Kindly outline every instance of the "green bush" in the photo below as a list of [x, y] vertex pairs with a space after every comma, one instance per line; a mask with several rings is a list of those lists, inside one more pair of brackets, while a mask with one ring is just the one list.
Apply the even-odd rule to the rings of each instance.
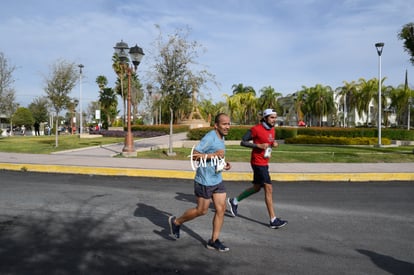
[[[346, 139], [356, 139], [353, 141], [348, 142], [357, 142], [356, 144], [361, 144], [360, 141], [363, 144], [377, 144], [378, 133], [378, 129], [372, 128], [347, 128], [325, 127], [276, 127], [276, 137], [280, 140], [284, 140], [297, 137], [298, 136], [317, 137], [318, 140], [322, 137], [332, 138], [339, 137]], [[382, 144], [386, 144], [389, 140], [414, 140], [414, 131], [412, 130], [408, 131], [403, 129], [394, 129], [386, 128], [381, 131], [383, 140]], [[249, 126], [232, 126], [228, 136], [225, 138], [228, 140], [240, 140], [247, 130], [253, 126]], [[190, 129], [187, 136], [191, 140], [199, 140], [209, 131], [214, 128], [210, 127], [206, 127], [202, 128]], [[361, 138], [359, 142], [357, 138]], [[369, 140], [376, 140], [375, 142]], [[327, 144], [333, 144], [332, 142]]]
[[[336, 137], [318, 136], [314, 136], [298, 135], [297, 137], [289, 138], [285, 139], [285, 144], [313, 144], [336, 145], [374, 145], [378, 143], [378, 138], [362, 137], [351, 138], [347, 137]], [[381, 138], [381, 144], [386, 145], [391, 145], [391, 140], [387, 138]]]
[[277, 127], [276, 130], [276, 135], [277, 139], [284, 139], [289, 138], [296, 137], [298, 133], [298, 128], [286, 127], [280, 127], [282, 128]]
[[382, 137], [386, 137], [392, 140], [414, 140], [414, 132], [413, 130], [399, 129], [395, 129], [387, 128], [381, 130]]
[[[170, 132], [170, 125], [168, 124], [163, 124], [159, 125], [132, 125], [131, 128], [132, 131], [146, 131], [161, 132], [167, 134], [171, 133]], [[189, 126], [187, 125], [173, 125], [173, 133], [180, 133], [189, 131]], [[123, 128], [126, 130], [126, 127]]]
[[[358, 137], [378, 137], [378, 128], [348, 128], [326, 127], [310, 127], [308, 128], [298, 128], [297, 135], [317, 136], [340, 137], [347, 137], [351, 138]], [[414, 140], [414, 131], [410, 130], [410, 131], [403, 129], [397, 129], [385, 128], [381, 130], [382, 137], [384, 137], [393, 140]]]
[[[249, 125], [251, 126], [232, 126], [229, 132], [228, 136], [226, 136], [226, 140], [241, 140], [246, 131], [250, 129], [253, 126]], [[209, 131], [215, 128], [212, 127], [204, 127], [202, 128], [190, 129], [187, 135], [188, 139], [193, 140], [199, 140]], [[297, 134], [297, 130], [296, 128], [292, 128], [286, 127], [287, 128], [277, 127], [276, 129], [275, 127], [277, 139], [284, 139], [290, 137], [295, 137]]]

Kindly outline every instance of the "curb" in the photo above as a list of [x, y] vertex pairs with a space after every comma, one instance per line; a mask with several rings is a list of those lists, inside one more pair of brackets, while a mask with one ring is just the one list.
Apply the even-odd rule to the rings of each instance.
[[[148, 177], [186, 179], [194, 179], [194, 171], [170, 170], [140, 169], [101, 167], [78, 166], [60, 165], [19, 164], [4, 163], [0, 163], [0, 169], [7, 170], [29, 172], [59, 173], [70, 174], [113, 176]], [[301, 181], [324, 181], [328, 182], [332, 181], [355, 182], [384, 181], [407, 181], [414, 182], [414, 173], [270, 173], [271, 178], [275, 181], [284, 181], [288, 182]], [[223, 179], [227, 181], [252, 181], [252, 172], [224, 172]]]

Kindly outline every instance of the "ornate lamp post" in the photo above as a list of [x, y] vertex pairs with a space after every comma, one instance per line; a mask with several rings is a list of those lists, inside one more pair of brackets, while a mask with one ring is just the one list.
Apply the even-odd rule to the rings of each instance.
[[378, 66], [378, 75], [379, 73], [378, 80], [378, 145], [380, 148], [381, 144], [381, 105], [382, 107], [381, 98], [381, 58], [382, 52], [384, 45], [384, 43], [380, 42], [381, 43], [376, 43], [375, 46], [376, 47], [379, 59]]
[[[134, 156], [136, 153], [134, 145], [132, 132], [131, 129], [131, 74], [136, 72], [137, 68], [141, 61], [144, 55], [143, 49], [136, 45], [133, 47], [129, 48], [128, 44], [122, 41], [116, 44], [114, 48], [115, 50], [115, 54], [117, 54], [122, 64], [126, 70], [128, 75], [128, 84], [127, 107], [127, 133], [125, 139], [125, 143], [122, 151], [124, 156]], [[132, 61], [133, 68], [131, 65], [130, 67], [127, 51], [129, 49], [129, 54]]]

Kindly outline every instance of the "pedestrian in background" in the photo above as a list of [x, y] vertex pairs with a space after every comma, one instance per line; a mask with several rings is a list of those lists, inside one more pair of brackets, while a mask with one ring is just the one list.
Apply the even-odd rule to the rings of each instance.
[[260, 191], [262, 187], [264, 188], [265, 201], [270, 221], [269, 223], [271, 228], [276, 229], [285, 226], [287, 222], [276, 217], [273, 205], [273, 189], [269, 171], [269, 160], [271, 156], [272, 149], [278, 146], [276, 139], [275, 131], [274, 127], [276, 123], [277, 113], [272, 109], [267, 109], [263, 111], [263, 117], [259, 123], [248, 130], [242, 138], [241, 146], [252, 148], [250, 163], [253, 171], [253, 186], [245, 190], [236, 197], [227, 200], [232, 215], [237, 217], [238, 205], [241, 201], [254, 194]]
[[34, 124], [35, 136], [40, 136], [40, 126], [39, 122], [36, 121]]
[[226, 207], [226, 189], [222, 179], [222, 171], [231, 169], [231, 164], [225, 161], [225, 146], [224, 139], [227, 135], [230, 128], [230, 119], [228, 115], [220, 112], [215, 118], [214, 130], [209, 131], [200, 141], [198, 145], [194, 148], [192, 159], [199, 162], [194, 181], [194, 192], [197, 199], [197, 203], [196, 207], [188, 209], [180, 217], [170, 216], [168, 221], [170, 227], [171, 235], [178, 239], [180, 236], [180, 226], [184, 223], [203, 215], [207, 214], [211, 201], [213, 202], [215, 210], [213, 221], [213, 228], [211, 237], [207, 242], [207, 248], [223, 252], [229, 251], [229, 248], [224, 245], [219, 239], [220, 232], [223, 224]]

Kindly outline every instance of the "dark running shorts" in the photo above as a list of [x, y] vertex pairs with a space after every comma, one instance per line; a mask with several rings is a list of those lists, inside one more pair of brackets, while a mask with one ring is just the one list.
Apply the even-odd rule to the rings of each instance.
[[269, 166], [260, 166], [252, 165], [253, 173], [254, 173], [253, 178], [253, 184], [257, 184], [262, 185], [267, 184], [271, 184], [271, 180], [269, 172]]
[[202, 185], [196, 182], [194, 182], [194, 193], [197, 197], [201, 197], [207, 199], [211, 199], [213, 195], [213, 193], [226, 193], [226, 189], [224, 183], [222, 182], [216, 185], [212, 186], [208, 186]]

